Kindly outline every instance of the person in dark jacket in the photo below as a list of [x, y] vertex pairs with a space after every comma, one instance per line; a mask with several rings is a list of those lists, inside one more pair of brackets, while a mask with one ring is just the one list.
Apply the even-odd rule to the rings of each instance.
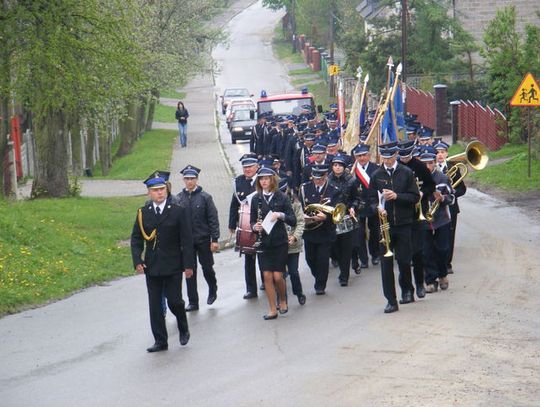
[[[331, 246], [336, 237], [335, 225], [332, 220], [332, 214], [326, 213], [321, 211], [317, 211], [314, 215], [307, 219], [304, 232], [305, 255], [307, 263], [315, 280], [314, 288], [317, 295], [324, 295], [328, 278], [330, 252]], [[340, 196], [339, 190], [328, 183], [327, 177], [328, 171], [327, 165], [313, 167], [311, 172], [312, 180], [304, 184], [300, 188], [300, 200], [304, 210], [310, 204], [324, 204], [334, 207], [339, 202]]]
[[265, 143], [267, 142], [268, 134], [268, 130], [266, 122], [267, 116], [266, 114], [260, 114], [257, 119], [257, 124], [253, 127], [252, 131], [252, 135], [250, 141], [250, 152], [256, 154], [258, 158], [262, 158], [266, 154], [265, 149]]
[[152, 174], [145, 182], [152, 203], [139, 208], [133, 227], [131, 235], [131, 251], [134, 268], [138, 274], [145, 274], [148, 293], [151, 327], [155, 342], [147, 351], [152, 352], [168, 350], [168, 335], [161, 303], [162, 292], [165, 292], [169, 308], [176, 318], [179, 331], [180, 344], [184, 346], [188, 343], [190, 336], [181, 288], [183, 271], [189, 279], [193, 273], [193, 239], [190, 219], [185, 209], [171, 202], [167, 195], [166, 181], [158, 175]]
[[181, 147], [183, 148], [187, 146], [187, 120], [189, 116], [189, 112], [184, 106], [183, 102], [179, 101], [177, 105], [177, 109], [175, 113], [176, 120], [178, 121], [179, 137]]
[[[454, 203], [454, 196], [448, 177], [438, 170], [435, 161], [436, 155], [434, 151], [425, 151], [420, 158], [424, 162], [431, 173], [436, 186], [435, 192], [429, 196], [430, 209], [427, 213], [428, 222], [424, 228], [424, 241], [423, 250], [426, 275], [426, 293], [432, 293], [437, 292], [439, 285], [442, 290], [446, 290], [449, 285], [447, 277], [448, 272], [447, 267], [448, 257], [450, 245], [451, 225], [451, 217], [449, 207]], [[437, 210], [433, 210], [436, 201], [439, 205]]]
[[[456, 229], [457, 227], [457, 220], [460, 210], [458, 202], [458, 198], [464, 195], [467, 190], [466, 184], [462, 181], [454, 187], [454, 203], [449, 207], [451, 216], [451, 225], [450, 244], [448, 258], [448, 274], [453, 274], [452, 262], [454, 250]], [[455, 165], [455, 163], [447, 162], [449, 145], [443, 142], [439, 142], [434, 146], [437, 153], [436, 159], [438, 168], [443, 174], [447, 173], [448, 169]], [[454, 178], [456, 180], [461, 177], [462, 173], [458, 170]], [[454, 182], [450, 179], [450, 183]]]
[[[229, 233], [234, 234], [239, 222], [239, 211], [242, 205], [249, 205], [251, 197], [255, 190], [255, 178], [258, 168], [258, 160], [256, 154], [244, 154], [240, 159], [243, 169], [243, 174], [235, 178], [233, 184], [234, 190], [230, 205], [229, 218]], [[245, 299], [257, 298], [256, 258], [255, 254], [244, 253], [244, 267], [246, 288], [246, 292], [243, 297]]]
[[[356, 190], [354, 187], [354, 178], [344, 170], [348, 165], [349, 158], [344, 154], [339, 153], [332, 158], [332, 171], [328, 178], [328, 182], [340, 191], [340, 202], [347, 206], [348, 216], [355, 217], [355, 211], [354, 206]], [[336, 240], [333, 242], [331, 250], [331, 259], [339, 264], [340, 273], [338, 278], [340, 286], [344, 287], [348, 285], [351, 264], [353, 237], [354, 229], [344, 231], [336, 229]]]
[[[420, 199], [419, 191], [412, 171], [407, 167], [397, 162], [397, 154], [398, 150], [397, 142], [379, 146], [379, 153], [384, 163], [372, 175], [370, 181], [370, 205], [379, 212], [380, 216], [386, 216], [388, 221], [390, 238], [390, 247], [396, 258], [399, 270], [399, 282], [402, 294], [401, 303], [409, 303], [414, 301], [414, 291], [411, 273], [412, 245], [411, 227], [415, 217], [415, 205]], [[393, 266], [393, 256], [382, 256], [381, 261], [381, 270], [384, 295], [388, 302], [384, 312], [389, 313], [398, 311]]]
[[416, 206], [416, 215], [412, 227], [412, 245], [413, 249], [412, 260], [413, 272], [416, 290], [416, 295], [420, 298], [425, 297], [424, 275], [423, 252], [424, 231], [425, 227], [425, 220], [420, 220], [420, 213], [425, 214], [427, 207], [427, 199], [435, 190], [435, 183], [429, 170], [424, 163], [416, 157], [412, 157], [416, 149], [414, 140], [411, 141], [404, 141], [399, 144], [399, 161], [413, 171], [420, 190], [421, 200]]
[[[269, 304], [269, 312], [263, 316], [266, 321], [276, 319], [278, 315], [276, 301], [276, 286], [278, 291], [280, 302], [279, 311], [282, 315], [288, 311], [288, 305], [286, 299], [286, 287], [285, 280], [283, 275], [286, 271], [288, 255], [288, 236], [285, 224], [292, 227], [296, 226], [296, 218], [289, 199], [278, 187], [278, 178], [274, 170], [268, 167], [261, 167], [256, 178], [256, 184], [257, 194], [252, 198], [250, 216], [252, 229], [259, 234], [258, 260], [260, 269], [263, 273], [266, 292]], [[270, 230], [263, 228], [263, 221], [273, 224]]]
[[177, 196], [178, 203], [182, 206], [187, 209], [192, 223], [192, 228], [194, 244], [194, 268], [192, 277], [186, 279], [189, 304], [186, 308], [186, 312], [199, 310], [199, 299], [197, 287], [197, 257], [201, 265], [204, 277], [208, 285], [208, 293], [207, 304], [211, 306], [217, 298], [217, 285], [216, 276], [213, 266], [214, 262], [213, 255], [219, 248], [219, 222], [217, 209], [214, 203], [211, 195], [204, 191], [201, 186], [197, 185], [200, 169], [191, 165], [187, 165], [181, 172], [183, 176], [185, 187]]
[[368, 268], [369, 262], [368, 254], [371, 255], [372, 265], [378, 265], [380, 260], [379, 253], [379, 219], [377, 214], [368, 203], [369, 199], [368, 190], [371, 176], [379, 166], [371, 161], [370, 149], [369, 145], [363, 144], [359, 144], [353, 150], [353, 154], [356, 160], [352, 167], [351, 172], [355, 179], [354, 185], [356, 190], [356, 200], [355, 205], [359, 228], [354, 232], [353, 239], [352, 267], [358, 275], [362, 268]]

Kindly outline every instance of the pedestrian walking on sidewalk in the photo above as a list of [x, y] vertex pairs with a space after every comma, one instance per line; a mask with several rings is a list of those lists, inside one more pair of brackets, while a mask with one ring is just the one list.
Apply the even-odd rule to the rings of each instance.
[[176, 119], [178, 122], [179, 136], [180, 144], [183, 148], [187, 146], [187, 120], [189, 116], [189, 112], [184, 106], [183, 102], [179, 101], [177, 105], [176, 115]]
[[187, 278], [191, 277], [193, 273], [194, 248], [190, 218], [186, 209], [174, 203], [168, 195], [165, 179], [157, 173], [153, 173], [145, 182], [148, 190], [148, 196], [152, 202], [141, 207], [138, 211], [131, 235], [131, 249], [133, 264], [138, 274], [145, 274], [148, 294], [151, 328], [156, 343], [146, 350], [151, 353], [168, 350], [168, 337], [164, 314], [161, 306], [162, 292], [166, 297], [169, 308], [176, 318], [179, 331], [180, 344], [184, 346], [188, 343], [190, 336], [184, 303], [182, 299], [182, 273], [185, 272]]

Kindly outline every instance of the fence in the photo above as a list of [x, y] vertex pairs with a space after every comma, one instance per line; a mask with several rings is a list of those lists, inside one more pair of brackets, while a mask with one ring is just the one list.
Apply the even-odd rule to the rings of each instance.
[[435, 98], [433, 94], [407, 86], [406, 89], [406, 104], [407, 112], [417, 115], [417, 121], [421, 123], [424, 126], [436, 129]]
[[492, 151], [497, 150], [503, 145], [508, 142], [508, 124], [504, 115], [497, 109], [492, 109], [488, 106], [484, 107], [477, 102], [459, 100], [461, 101], [452, 102], [454, 112], [457, 111], [455, 115], [457, 123], [456, 129], [457, 133], [457, 138], [463, 140], [477, 139], [482, 142]]

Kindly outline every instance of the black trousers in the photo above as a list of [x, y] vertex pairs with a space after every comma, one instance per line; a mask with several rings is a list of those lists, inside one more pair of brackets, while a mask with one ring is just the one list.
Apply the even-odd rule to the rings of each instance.
[[424, 231], [422, 222], [415, 221], [412, 226], [412, 259], [413, 273], [416, 287], [421, 287], [424, 283], [424, 275], [423, 252]]
[[457, 225], [457, 221], [458, 213], [455, 213], [451, 212], [451, 220], [450, 241], [449, 245], [448, 262], [448, 268], [452, 268], [453, 253], [454, 251], [455, 236]]
[[[397, 301], [395, 285], [394, 268], [394, 257], [398, 263], [399, 275], [398, 279], [402, 294], [406, 292], [413, 292], [414, 290], [412, 283], [411, 266], [412, 252], [411, 225], [403, 225], [399, 226], [393, 226], [390, 228], [391, 248], [395, 256], [381, 257], [381, 273], [382, 277], [383, 293], [385, 297], [390, 304], [396, 305]], [[380, 251], [383, 253], [387, 252], [385, 246], [381, 243]]]
[[244, 269], [245, 273], [246, 293], [252, 293], [257, 294], [257, 288], [256, 267], [256, 256], [254, 253], [253, 255], [249, 254], [244, 254]]
[[446, 277], [447, 273], [448, 256], [450, 244], [451, 228], [451, 224], [449, 223], [434, 230], [424, 230], [424, 248], [423, 252], [424, 256], [424, 262], [426, 274], [426, 284], [433, 284], [437, 278]]
[[307, 262], [312, 274], [315, 279], [315, 284], [314, 286], [315, 290], [325, 290], [328, 278], [329, 268], [329, 260], [330, 256], [331, 242], [316, 243], [305, 240], [304, 239], [306, 263]]
[[166, 276], [152, 276], [146, 275], [146, 281], [148, 294], [151, 328], [156, 343], [161, 344], [167, 344], [168, 338], [164, 314], [161, 303], [163, 292], [167, 299], [167, 303], [170, 310], [177, 319], [177, 325], [180, 333], [184, 333], [188, 331], [188, 325], [184, 303], [182, 296], [182, 273]]
[[287, 273], [290, 277], [293, 295], [298, 295], [303, 294], [303, 290], [298, 268], [299, 264], [299, 257], [300, 253], [289, 253], [287, 259]]
[[194, 244], [194, 257], [195, 255], [193, 273], [192, 277], [186, 279], [187, 289], [189, 304], [198, 305], [199, 299], [197, 285], [197, 258], [201, 265], [204, 277], [209, 287], [209, 295], [217, 293], [217, 281], [215, 272], [213, 268], [214, 262], [213, 254], [210, 248], [210, 238], [208, 241], [200, 242]]
[[336, 239], [333, 243], [331, 249], [331, 257], [338, 262], [339, 268], [340, 269], [339, 280], [341, 282], [348, 282], [349, 277], [350, 273], [352, 253], [353, 239], [353, 234], [357, 231], [352, 229], [352, 231], [345, 233], [337, 235]]
[[[352, 264], [354, 268], [358, 268], [359, 264], [358, 261], [365, 263], [369, 263], [368, 250], [372, 258], [380, 256], [379, 244], [380, 234], [379, 219], [377, 215], [367, 217], [358, 217], [359, 224], [359, 228], [353, 231], [355, 235], [353, 239]], [[367, 237], [369, 232], [369, 238]], [[367, 241], [367, 247], [366, 244], [366, 239]]]

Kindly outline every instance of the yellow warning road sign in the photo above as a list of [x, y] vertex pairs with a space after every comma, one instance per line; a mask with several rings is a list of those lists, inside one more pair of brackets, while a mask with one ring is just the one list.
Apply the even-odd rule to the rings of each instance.
[[333, 76], [338, 74], [339, 72], [339, 66], [337, 65], [329, 65], [328, 68], [328, 75]]
[[516, 91], [510, 102], [510, 106], [520, 106], [527, 107], [540, 106], [540, 87], [531, 73], [527, 73], [519, 86]]

